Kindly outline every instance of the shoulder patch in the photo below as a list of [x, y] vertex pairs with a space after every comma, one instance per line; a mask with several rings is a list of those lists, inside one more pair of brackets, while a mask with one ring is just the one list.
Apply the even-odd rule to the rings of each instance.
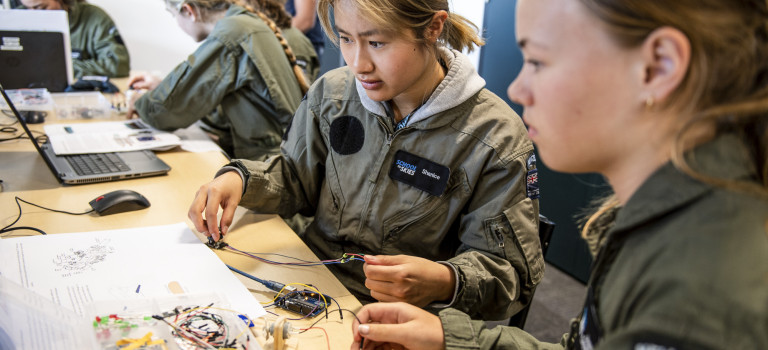
[[330, 142], [333, 149], [336, 153], [343, 155], [348, 155], [356, 153], [361, 150], [365, 139], [365, 131], [363, 125], [360, 120], [352, 116], [344, 116], [337, 118], [331, 123], [330, 130]]

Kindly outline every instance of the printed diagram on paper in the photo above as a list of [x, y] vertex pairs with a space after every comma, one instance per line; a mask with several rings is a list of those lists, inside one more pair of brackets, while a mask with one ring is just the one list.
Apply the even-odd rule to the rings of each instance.
[[70, 248], [68, 252], [57, 255], [53, 260], [54, 266], [54, 271], [59, 272], [62, 277], [66, 277], [76, 275], [88, 271], [95, 271], [96, 265], [102, 262], [115, 252], [115, 248], [108, 244], [110, 240], [104, 240], [96, 238], [93, 245], [85, 249], [78, 249]]

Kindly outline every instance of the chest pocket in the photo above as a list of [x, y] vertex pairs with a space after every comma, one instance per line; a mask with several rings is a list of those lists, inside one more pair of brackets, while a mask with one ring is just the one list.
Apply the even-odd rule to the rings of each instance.
[[382, 253], [387, 254], [403, 253], [433, 259], [445, 259], [452, 256], [459, 244], [458, 236], [451, 238], [446, 236], [459, 229], [454, 226], [459, 213], [470, 193], [469, 185], [464, 169], [458, 168], [452, 172], [447, 182], [445, 191], [441, 196], [425, 195], [421, 201], [408, 208], [402, 210], [383, 221], [382, 226]]

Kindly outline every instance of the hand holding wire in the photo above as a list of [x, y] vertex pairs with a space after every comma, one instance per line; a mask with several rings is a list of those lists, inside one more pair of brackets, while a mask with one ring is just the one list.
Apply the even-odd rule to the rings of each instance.
[[421, 307], [437, 301], [450, 301], [454, 294], [456, 279], [455, 274], [451, 268], [445, 265], [419, 257], [404, 255], [366, 255], [365, 259], [364, 270], [366, 277], [365, 286], [371, 290], [371, 296], [380, 301], [389, 302], [402, 301]]
[[443, 328], [439, 317], [413, 305], [405, 303], [375, 303], [364, 306], [357, 315], [357, 319], [353, 323], [353, 343], [350, 348], [351, 350], [364, 349], [378, 349], [385, 345], [390, 349], [410, 349], [441, 350], [445, 348]]

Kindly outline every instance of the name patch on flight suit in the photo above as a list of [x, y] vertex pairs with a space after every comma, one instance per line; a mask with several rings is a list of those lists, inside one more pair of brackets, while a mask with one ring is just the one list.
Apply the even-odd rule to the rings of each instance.
[[394, 161], [389, 173], [389, 176], [393, 179], [420, 189], [434, 196], [439, 196], [443, 194], [447, 186], [448, 179], [450, 175], [450, 169], [444, 166], [401, 150], [396, 152]]

